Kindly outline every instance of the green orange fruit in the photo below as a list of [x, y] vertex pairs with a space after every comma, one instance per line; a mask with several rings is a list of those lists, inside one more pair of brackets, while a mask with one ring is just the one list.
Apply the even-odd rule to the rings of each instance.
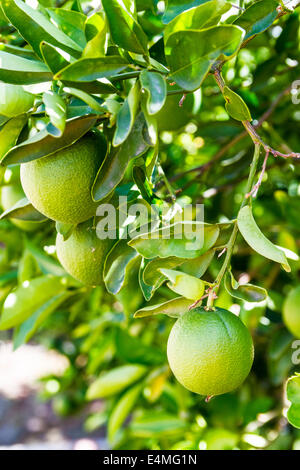
[[65, 242], [61, 234], [57, 234], [56, 245], [57, 255], [60, 262], [66, 271], [77, 280], [88, 286], [95, 286], [103, 283], [103, 271], [104, 263], [107, 253], [116, 241], [108, 239], [103, 240], [99, 239], [96, 234], [96, 230], [89, 221], [77, 226], [72, 232], [69, 238]]
[[24, 90], [22, 86], [3, 83], [0, 83], [0, 115], [8, 117], [13, 117], [25, 113], [31, 109], [34, 103], [34, 95]]
[[168, 340], [167, 353], [170, 367], [178, 381], [190, 391], [207, 396], [213, 396], [229, 392], [240, 386], [248, 375], [252, 366], [254, 353], [252, 338], [247, 328], [238, 317], [226, 310], [217, 307], [214, 311], [206, 311], [202, 308], [196, 308], [180, 316], [172, 329]]
[[55, 153], [21, 165], [21, 180], [22, 186], [27, 197], [35, 208], [47, 217], [54, 220], [67, 224], [75, 225], [88, 219], [95, 215], [98, 204], [93, 201], [91, 194], [91, 189], [99, 168], [104, 158], [103, 142], [98, 135], [90, 133], [72, 145]]
[[285, 300], [283, 307], [283, 316], [284, 322], [286, 326], [289, 330], [295, 337], [300, 339], [300, 286], [298, 286], [291, 290]]

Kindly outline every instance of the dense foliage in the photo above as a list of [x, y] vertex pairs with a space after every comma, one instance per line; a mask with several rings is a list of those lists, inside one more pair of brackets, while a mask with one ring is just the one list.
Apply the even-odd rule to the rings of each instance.
[[[299, 360], [300, 336], [299, 252], [300, 148], [299, 49], [299, 2], [270, 0], [229, 2], [225, 0], [105, 0], [99, 1], [2, 0], [0, 10], [0, 169], [2, 214], [0, 224], [0, 338], [12, 338], [15, 348], [33, 339], [67, 356], [70, 365], [62, 377], [46, 377], [43, 398], [53, 400], [53, 409], [62, 416], [88, 409], [85, 427], [88, 433], [106, 425], [109, 444], [116, 449], [300, 449], [300, 397]], [[185, 389], [175, 379], [166, 360], [167, 341], [175, 319], [196, 305], [212, 311], [217, 306], [237, 314], [251, 332], [255, 349], [254, 365], [247, 379], [236, 391], [208, 399]], [[110, 202], [122, 214], [119, 196], [126, 196], [129, 208], [137, 202], [146, 208], [146, 219], [136, 212], [117, 219], [117, 227], [107, 226], [119, 239], [105, 243], [88, 235], [103, 218], [94, 216], [98, 204]], [[191, 227], [185, 239], [164, 238], [164, 230], [172, 225], [171, 234], [179, 227]], [[156, 214], [155, 237], [141, 235], [152, 209]], [[196, 227], [205, 236], [201, 244], [190, 250]], [[98, 167], [88, 160], [93, 151], [99, 156]], [[130, 239], [123, 237], [125, 229], [137, 235]], [[196, 221], [197, 209], [204, 213], [204, 220]]]

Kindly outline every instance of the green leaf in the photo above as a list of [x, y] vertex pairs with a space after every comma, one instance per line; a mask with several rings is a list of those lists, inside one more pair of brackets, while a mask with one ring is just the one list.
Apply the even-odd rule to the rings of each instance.
[[272, 25], [278, 15], [277, 6], [278, 8], [278, 2], [274, 0], [262, 0], [256, 2], [246, 9], [239, 18], [233, 23], [243, 28], [246, 32], [245, 40], [251, 38], [251, 37], [264, 31]]
[[122, 144], [127, 138], [131, 131], [135, 121], [138, 110], [139, 103], [140, 97], [140, 85], [138, 81], [137, 81], [130, 91], [121, 108], [117, 115], [116, 129], [113, 140], [113, 146], [116, 147]]
[[109, 441], [112, 442], [117, 432], [122, 426], [132, 409], [136, 403], [142, 390], [142, 385], [138, 384], [131, 388], [123, 394], [112, 411], [108, 421], [108, 427], [107, 432]]
[[195, 277], [200, 278], [204, 275], [208, 268], [214, 256], [215, 252], [214, 250], [211, 250], [206, 253], [194, 259], [189, 260], [180, 265], [180, 270]]
[[48, 300], [40, 307], [26, 320], [19, 326], [15, 329], [13, 339], [13, 346], [15, 350], [23, 344], [27, 343], [32, 337], [45, 320], [66, 300], [75, 293], [70, 291], [68, 292], [61, 292], [54, 296]]
[[61, 266], [56, 259], [52, 258], [43, 251], [36, 247], [36, 245], [32, 243], [27, 239], [26, 242], [26, 248], [32, 255], [35, 259], [42, 273], [46, 274], [50, 274], [54, 276], [66, 276], [66, 272]]
[[169, 281], [168, 286], [171, 290], [180, 295], [188, 299], [193, 300], [199, 300], [203, 296], [205, 289], [205, 283], [199, 279], [193, 276], [174, 270], [161, 268], [160, 271]]
[[50, 299], [54, 296], [66, 290], [66, 284], [62, 278], [50, 276], [43, 276], [26, 282], [8, 295], [4, 303], [2, 314], [0, 320], [0, 330], [5, 330], [20, 324], [32, 315], [46, 303]]
[[105, 20], [101, 14], [95, 12], [95, 14], [87, 18], [85, 26], [85, 32], [88, 42], [83, 52], [82, 57], [89, 58], [87, 57], [93, 58], [105, 56], [105, 51], [107, 26]]
[[138, 256], [137, 252], [132, 248], [128, 246], [126, 240], [119, 240], [114, 246], [107, 256], [104, 267], [104, 279], [106, 287], [109, 292], [113, 294], [117, 294], [121, 289], [123, 285], [126, 275], [127, 270], [130, 269], [130, 262]]
[[35, 259], [29, 251], [25, 249], [21, 258], [19, 262], [18, 269], [18, 283], [21, 284], [25, 281], [27, 281], [41, 274], [37, 263]]
[[142, 318], [154, 315], [164, 314], [173, 318], [177, 318], [184, 313], [188, 311], [191, 304], [190, 300], [183, 297], [179, 297], [160, 304], [148, 306], [138, 310], [134, 313], [134, 318]]
[[265, 257], [281, 264], [284, 270], [288, 272], [291, 270], [284, 252], [271, 243], [263, 234], [260, 230], [255, 221], [250, 206], [247, 205], [240, 210], [237, 220], [239, 229], [242, 235], [246, 241], [251, 247], [255, 251]]
[[133, 247], [143, 256], [149, 260], [156, 257], [165, 258], [172, 256], [189, 259], [197, 257], [208, 251], [215, 243], [219, 235], [219, 227], [195, 222], [190, 223], [184, 222], [180, 222], [168, 227], [161, 228], [157, 230], [138, 236], [129, 242], [129, 245]]
[[208, 73], [213, 63], [219, 58], [223, 60], [227, 60], [235, 55], [241, 45], [244, 35], [244, 30], [236, 26], [228, 25], [223, 25], [209, 28], [201, 31], [179, 31], [172, 34], [168, 38], [165, 49], [166, 58], [171, 70], [170, 79], [174, 81], [185, 90], [190, 91], [196, 90], [201, 84]]
[[10, 208], [5, 211], [1, 214], [0, 219], [1, 220], [8, 218], [12, 218], [22, 220], [36, 222], [41, 222], [47, 220], [47, 218], [35, 209], [25, 196], [24, 198], [19, 201]]
[[125, 2], [121, 0], [103, 0], [102, 3], [107, 18], [112, 39], [117, 45], [126, 50], [140, 54], [147, 55], [148, 53], [147, 42], [147, 37], [135, 17], [134, 5], [134, 1], [130, 0]]
[[63, 237], [64, 241], [66, 241], [70, 236], [75, 226], [70, 224], [63, 223], [58, 221], [55, 222], [57, 232]]
[[168, 23], [172, 20], [178, 15], [185, 11], [198, 6], [206, 2], [208, 0], [167, 0], [166, 3], [166, 8], [165, 12], [163, 16], [163, 23], [167, 24]]
[[139, 285], [141, 290], [144, 297], [147, 302], [151, 299], [154, 294], [156, 289], [161, 285], [164, 280], [164, 277], [159, 285], [158, 282], [156, 285], [152, 286], [147, 285], [144, 281], [144, 271], [149, 261], [144, 258], [142, 258], [142, 259], [139, 271]]
[[144, 131], [145, 122], [143, 117], [140, 113], [135, 122], [131, 132], [125, 142], [120, 146], [116, 148], [111, 148], [111, 150], [106, 157], [100, 168], [92, 189], [92, 195], [94, 200], [97, 201], [103, 199], [111, 193], [122, 180], [130, 160], [142, 155], [147, 150], [148, 146], [144, 139]]
[[21, 115], [11, 119], [1, 128], [0, 133], [0, 162], [5, 154], [15, 145], [20, 134], [28, 119], [27, 115]]
[[107, 57], [87, 58], [83, 58], [69, 65], [57, 73], [55, 77], [56, 80], [79, 82], [88, 82], [100, 79], [112, 77], [129, 66], [128, 62], [120, 56], [105, 56]]
[[156, 72], [149, 72], [148, 70], [144, 70], [140, 75], [140, 83], [141, 81], [142, 92], [146, 92], [147, 96], [146, 104], [147, 112], [151, 115], [158, 113], [163, 106], [166, 100], [167, 92], [166, 82], [162, 75]]
[[97, 119], [94, 115], [90, 115], [72, 119], [66, 122], [66, 126], [64, 134], [59, 139], [50, 134], [46, 129], [39, 132], [31, 138], [19, 145], [11, 149], [5, 156], [1, 163], [3, 166], [20, 163], [24, 163], [49, 155], [74, 143], [79, 139], [90, 129], [95, 125]]
[[42, 13], [32, 8], [21, 0], [2, 0], [2, 7], [5, 14], [14, 27], [19, 31], [21, 35], [32, 47], [37, 55], [41, 57], [40, 45], [43, 41], [47, 42], [55, 46], [59, 47], [63, 50], [78, 57], [82, 49], [80, 46], [52, 24]]
[[300, 375], [296, 373], [296, 375], [292, 377], [288, 380], [287, 387], [287, 397], [291, 404], [287, 414], [288, 421], [296, 428], [300, 429]]
[[159, 348], [145, 344], [138, 338], [130, 335], [125, 331], [119, 328], [118, 328], [116, 332], [115, 343], [116, 341], [116, 351], [119, 358], [123, 361], [131, 363], [146, 365], [159, 365], [165, 362], [165, 355]]
[[77, 60], [71, 56], [60, 49], [46, 42], [42, 42], [40, 46], [41, 53], [44, 61], [52, 72], [54, 74], [66, 67], [72, 62]]
[[47, 115], [48, 115], [53, 126], [59, 130], [58, 136], [61, 137], [63, 134], [65, 129], [66, 121], [66, 105], [62, 97], [52, 91], [48, 91], [43, 94], [43, 101], [45, 105], [45, 111]]
[[32, 84], [50, 81], [52, 80], [52, 74], [46, 65], [40, 61], [28, 59], [6, 52], [0, 51], [0, 61], [1, 65], [0, 72], [0, 80], [6, 83], [17, 84], [21, 85]]
[[126, 365], [115, 368], [103, 373], [97, 380], [90, 385], [87, 391], [87, 399], [92, 400], [101, 398], [105, 398], [115, 394], [119, 393], [123, 390], [137, 381], [144, 376], [147, 371], [147, 367], [140, 365], [135, 365]]
[[156, 258], [152, 260], [148, 260], [148, 262], [144, 270], [143, 274], [143, 278], [144, 282], [150, 286], [158, 287], [165, 281], [165, 276], [161, 273], [160, 269], [171, 269], [180, 265], [186, 261], [182, 258], [172, 257], [167, 258]]
[[225, 287], [227, 291], [232, 297], [240, 299], [249, 302], [261, 302], [267, 300], [267, 291], [263, 288], [250, 284], [240, 285], [234, 278], [231, 272], [227, 272], [225, 276], [224, 283]]
[[230, 10], [231, 6], [226, 0], [211, 0], [199, 6], [183, 12], [169, 23], [164, 30], [164, 41], [166, 42], [168, 37], [173, 33], [179, 31], [205, 29], [212, 26], [216, 26], [220, 20], [223, 14]]
[[15, 46], [11, 44], [7, 44], [1, 43], [0, 46], [0, 51], [6, 52], [15, 55], [15, 56], [19, 56], [26, 59], [33, 60], [37, 60], [37, 57], [33, 50], [27, 48]]
[[93, 97], [89, 94], [81, 90], [75, 89], [77, 88], [68, 87], [64, 87], [64, 92], [72, 95], [80, 99], [87, 104], [93, 110], [100, 114], [107, 113], [107, 111], [105, 107], [101, 106], [97, 99]]
[[239, 95], [232, 91], [229, 87], [225, 86], [223, 89], [223, 95], [226, 102], [225, 106], [228, 113], [231, 117], [239, 121], [251, 121], [252, 119], [249, 109], [244, 101]]
[[52, 19], [54, 24], [59, 28], [81, 48], [79, 49], [84, 49], [86, 45], [86, 39], [84, 31], [85, 29], [86, 16], [84, 14], [74, 11], [57, 8], [48, 8], [47, 11]]
[[13, 281], [15, 281], [17, 280], [18, 272], [15, 270], [11, 271], [9, 271], [3, 274], [0, 274], [0, 288], [2, 288]]

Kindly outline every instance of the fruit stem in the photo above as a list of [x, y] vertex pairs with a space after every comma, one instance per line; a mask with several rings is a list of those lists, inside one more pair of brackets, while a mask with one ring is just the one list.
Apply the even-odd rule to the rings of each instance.
[[[230, 264], [238, 232], [238, 226], [236, 220], [229, 240], [227, 245], [226, 256], [220, 271], [213, 286], [210, 290], [207, 303], [207, 307], [212, 310], [214, 301], [225, 273], [227, 270]], [[248, 194], [249, 195], [253, 186], [258, 164], [260, 153], [260, 149], [261, 145], [260, 142], [255, 142], [254, 152], [253, 159], [251, 164], [250, 171], [243, 199], [240, 208], [241, 209], [246, 205], [249, 198]]]

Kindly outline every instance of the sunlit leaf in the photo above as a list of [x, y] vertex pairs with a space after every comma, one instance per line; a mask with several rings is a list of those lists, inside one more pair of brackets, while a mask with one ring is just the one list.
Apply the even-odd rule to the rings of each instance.
[[185, 90], [192, 91], [198, 89], [214, 63], [219, 57], [226, 61], [233, 56], [238, 50], [242, 42], [244, 35], [244, 30], [236, 26], [230, 25], [223, 25], [209, 28], [201, 31], [179, 31], [172, 34], [168, 37], [165, 49], [166, 58], [171, 70], [170, 77], [174, 81]]
[[248, 244], [252, 247], [251, 248], [266, 258], [270, 259], [277, 262], [281, 264], [284, 269], [288, 272], [290, 271], [290, 268], [284, 252], [278, 248], [269, 241], [263, 234], [260, 230], [255, 221], [250, 206], [247, 205], [240, 210], [237, 218], [239, 230]]

